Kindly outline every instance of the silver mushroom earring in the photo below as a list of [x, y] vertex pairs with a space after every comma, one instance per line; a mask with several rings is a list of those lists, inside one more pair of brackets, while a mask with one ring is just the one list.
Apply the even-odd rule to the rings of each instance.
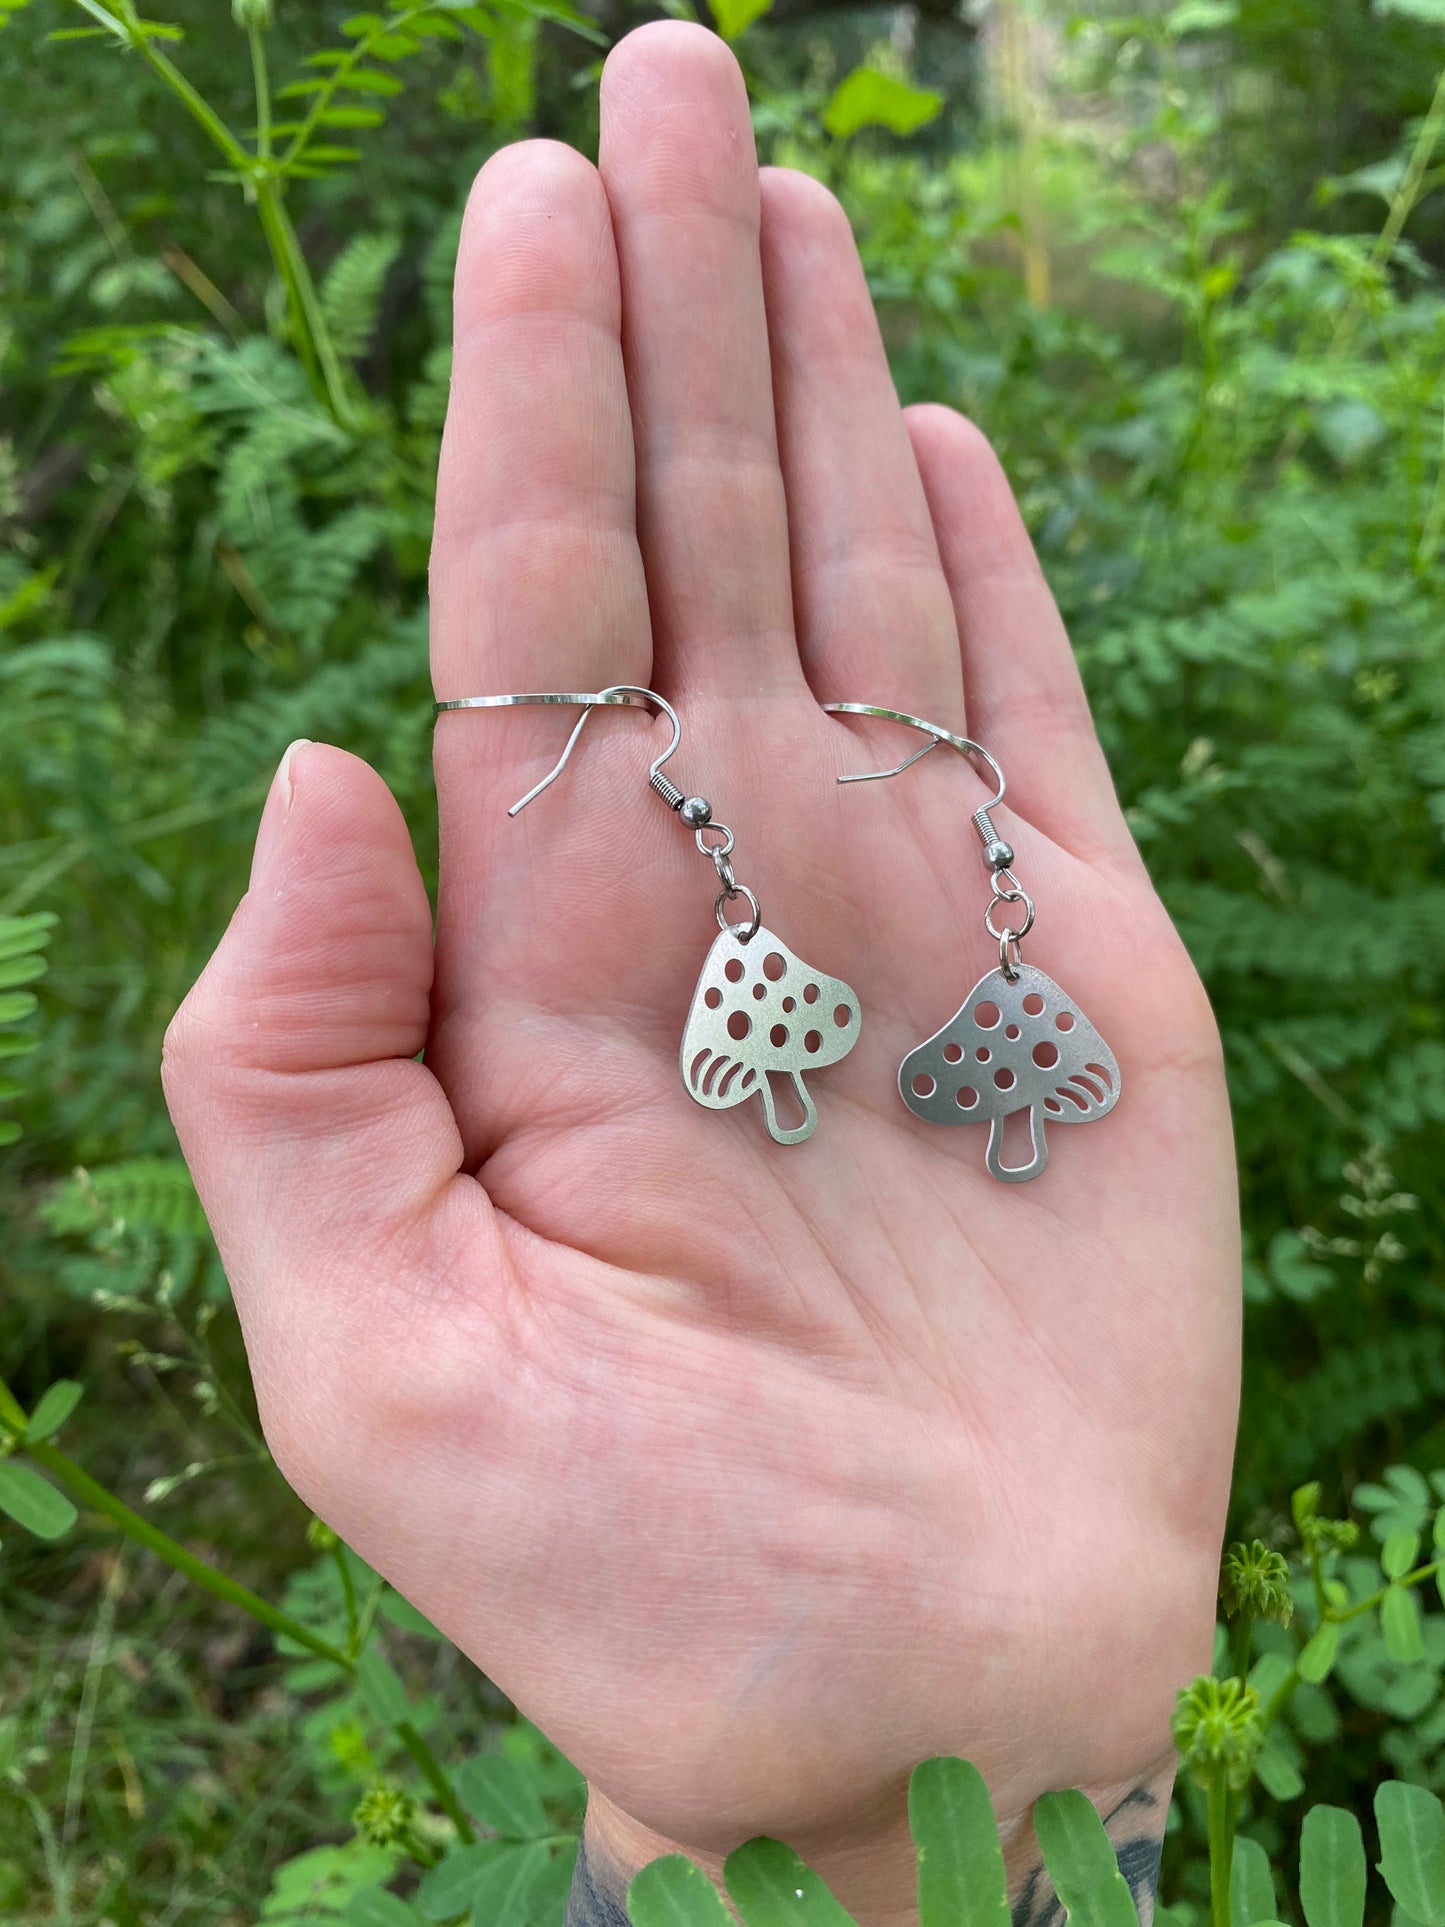
[[[994, 778], [997, 793], [971, 816], [991, 878], [992, 896], [984, 915], [985, 926], [998, 945], [999, 965], [980, 979], [950, 1023], [905, 1056], [898, 1075], [903, 1102], [917, 1117], [934, 1124], [989, 1123], [986, 1167], [996, 1179], [1017, 1183], [1038, 1177], [1048, 1164], [1047, 1125], [1089, 1123], [1105, 1116], [1119, 1100], [1122, 1082], [1116, 1058], [1092, 1024], [1049, 976], [1022, 961], [1021, 945], [1035, 922], [1035, 905], [1012, 871], [1014, 853], [990, 814], [1003, 801], [1006, 785], [1001, 767], [981, 745], [929, 722], [897, 710], [856, 703], [826, 703], [827, 712], [883, 718], [922, 732], [931, 740], [894, 768], [839, 777], [841, 783], [883, 780], [900, 774], [942, 743], [985, 764]], [[1025, 1110], [1028, 1114], [1032, 1155], [1026, 1165], [1008, 1167], [1002, 1161], [1004, 1118]], [[1017, 923], [994, 921], [1014, 909], [1021, 915]]]
[[[594, 707], [655, 705], [670, 721], [673, 739], [650, 767], [647, 784], [695, 835], [697, 847], [714, 865], [720, 886], [714, 907], [719, 932], [703, 964], [684, 1029], [680, 1055], [681, 1078], [689, 1095], [703, 1108], [726, 1110], [758, 1096], [769, 1136], [780, 1145], [800, 1144], [813, 1134], [818, 1114], [804, 1074], [840, 1062], [855, 1046], [861, 1027], [861, 1009], [855, 993], [842, 981], [812, 969], [762, 924], [759, 901], [750, 888], [737, 882], [731, 860], [735, 837], [727, 826], [715, 821], [708, 799], [683, 793], [662, 771], [681, 742], [681, 724], [671, 705], [650, 689], [618, 684], [596, 694], [548, 693], [463, 698], [436, 703], [436, 712], [543, 704], [583, 708], [556, 766], [507, 812], [514, 817], [560, 776]], [[770, 1077], [790, 1079], [803, 1121], [790, 1129], [779, 1124]], [[729, 909], [743, 901], [751, 914], [741, 922], [730, 921]]]

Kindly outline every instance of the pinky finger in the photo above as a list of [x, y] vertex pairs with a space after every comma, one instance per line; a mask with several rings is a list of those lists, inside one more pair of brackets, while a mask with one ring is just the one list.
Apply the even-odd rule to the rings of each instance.
[[969, 732], [997, 757], [1008, 776], [1011, 805], [1054, 842], [1082, 857], [1134, 858], [1135, 852], [1095, 730], [1071, 645], [1004, 472], [985, 435], [966, 418], [946, 406], [922, 405], [908, 409], [906, 419], [951, 594], [961, 643]]

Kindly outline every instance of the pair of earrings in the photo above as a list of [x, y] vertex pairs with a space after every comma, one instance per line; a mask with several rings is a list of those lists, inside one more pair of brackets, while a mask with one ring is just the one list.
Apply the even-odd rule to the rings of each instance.
[[[972, 816], [992, 885], [984, 922], [1000, 957], [945, 1026], [906, 1055], [898, 1073], [902, 1100], [919, 1119], [936, 1124], [989, 1123], [986, 1167], [996, 1179], [1015, 1183], [1038, 1177], [1047, 1164], [1046, 1124], [1094, 1122], [1113, 1108], [1122, 1090], [1118, 1061], [1090, 1022], [1049, 976], [1022, 961], [1021, 943], [1034, 924], [1035, 905], [1013, 874], [1014, 853], [992, 819], [1007, 787], [1000, 765], [979, 744], [905, 712], [860, 703], [828, 703], [830, 713], [878, 717], [918, 730], [930, 739], [895, 768], [842, 776], [841, 783], [883, 780], [900, 774], [942, 743], [988, 765], [997, 793]], [[599, 692], [483, 696], [437, 702], [436, 712], [543, 704], [582, 708], [556, 766], [508, 811], [514, 817], [559, 777], [595, 707], [655, 705], [671, 722], [672, 740], [650, 766], [648, 785], [694, 834], [697, 847], [714, 864], [719, 886], [714, 909], [720, 932], [703, 963], [683, 1033], [679, 1067], [687, 1093], [704, 1108], [727, 1109], [758, 1096], [769, 1135], [781, 1145], [801, 1143], [816, 1129], [817, 1111], [804, 1074], [842, 1061], [859, 1039], [862, 1012], [850, 986], [809, 966], [763, 924], [758, 898], [733, 872], [733, 831], [715, 820], [709, 800], [680, 790], [662, 770], [681, 744], [680, 719], [666, 700], [640, 685], [615, 685]], [[1032, 1155], [1025, 1165], [1002, 1162], [1004, 1119], [1027, 1111]], [[791, 1081], [803, 1122], [788, 1128], [777, 1117], [771, 1077]], [[1019, 922], [994, 922], [1017, 909]], [[749, 913], [735, 921], [730, 913], [741, 904]]]

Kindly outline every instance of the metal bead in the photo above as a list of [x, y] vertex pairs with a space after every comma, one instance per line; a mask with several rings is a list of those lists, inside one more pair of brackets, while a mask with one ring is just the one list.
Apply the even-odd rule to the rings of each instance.
[[989, 843], [984, 852], [985, 860], [991, 869], [997, 871], [1010, 868], [1015, 860], [1015, 853], [1012, 847], [1006, 842], [1000, 840]]
[[709, 800], [700, 796], [693, 796], [685, 799], [680, 806], [679, 815], [689, 827], [700, 828], [708, 824], [712, 817], [712, 807]]

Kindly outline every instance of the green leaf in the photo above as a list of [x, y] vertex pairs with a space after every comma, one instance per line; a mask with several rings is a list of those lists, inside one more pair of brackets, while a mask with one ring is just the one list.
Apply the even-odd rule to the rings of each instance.
[[1320, 1684], [1329, 1676], [1337, 1656], [1341, 1638], [1341, 1626], [1338, 1621], [1327, 1620], [1314, 1633], [1301, 1651], [1297, 1664], [1301, 1679], [1311, 1684]]
[[555, 1927], [563, 1921], [574, 1882], [579, 1845], [575, 1839], [569, 1839], [551, 1851], [532, 1884], [528, 1895], [530, 1927]]
[[909, 1787], [909, 1824], [917, 1852], [920, 1927], [1009, 1927], [1010, 1917], [1005, 1870], [997, 1823], [986, 1783], [976, 1767], [960, 1759], [943, 1757], [924, 1762], [913, 1771]]
[[1414, 1568], [1420, 1549], [1421, 1537], [1418, 1531], [1394, 1530], [1386, 1538], [1380, 1557], [1384, 1573], [1390, 1580], [1399, 1580]]
[[1367, 1869], [1360, 1824], [1352, 1813], [1332, 1806], [1316, 1805], [1306, 1813], [1302, 1826], [1300, 1856], [1300, 1899], [1308, 1927], [1362, 1927], [1366, 1888]]
[[1380, 1608], [1381, 1629], [1389, 1655], [1401, 1664], [1410, 1665], [1425, 1657], [1418, 1605], [1413, 1590], [1393, 1584], [1386, 1592]]
[[438, 1921], [451, 1920], [470, 1909], [473, 1895], [490, 1865], [508, 1850], [505, 1842], [485, 1841], [456, 1847], [423, 1876], [416, 1893], [416, 1904], [426, 1918]]
[[1056, 1894], [1067, 1913], [1072, 1927], [1139, 1927], [1133, 1899], [1097, 1810], [1082, 1792], [1071, 1790], [1045, 1794], [1034, 1804], [1033, 1827]]
[[1398, 15], [1435, 25], [1445, 25], [1445, 0], [1375, 0], [1375, 11], [1382, 15]]
[[375, 1719], [382, 1725], [393, 1726], [407, 1720], [409, 1708], [404, 1685], [384, 1655], [374, 1647], [369, 1647], [358, 1659], [356, 1669], [357, 1684], [364, 1702]]
[[342, 1908], [340, 1918], [350, 1927], [418, 1927], [424, 1917], [415, 1907], [384, 1887], [369, 1886], [352, 1895]]
[[845, 77], [836, 89], [823, 114], [824, 125], [834, 138], [844, 139], [866, 126], [879, 125], [899, 135], [910, 134], [935, 118], [943, 106], [943, 96], [935, 91], [916, 88], [894, 77], [866, 67], [859, 67]]
[[26, 1437], [31, 1440], [43, 1441], [52, 1437], [74, 1410], [83, 1395], [83, 1387], [75, 1381], [61, 1380], [51, 1384], [42, 1395], [31, 1414], [26, 1430]]
[[395, 96], [403, 91], [403, 83], [394, 75], [375, 69], [357, 67], [340, 78], [339, 84], [342, 89], [385, 96]]
[[700, 1868], [681, 1854], [666, 1856], [648, 1864], [635, 1877], [627, 1890], [626, 1905], [632, 1927], [731, 1927], [731, 1917], [713, 1882]]
[[771, 10], [773, 0], [707, 0], [720, 35], [727, 41], [733, 42], [755, 21]]
[[262, 1922], [276, 1922], [278, 1927], [291, 1927], [298, 1919], [309, 1921], [320, 1915], [334, 1916], [361, 1890], [382, 1885], [396, 1874], [398, 1851], [353, 1840], [344, 1844], [309, 1849], [281, 1864], [274, 1872], [270, 1892], [262, 1902], [260, 1913]]
[[317, 116], [317, 124], [321, 126], [366, 129], [385, 125], [386, 113], [380, 108], [338, 104], [328, 108]]
[[37, 1000], [33, 993], [26, 991], [13, 991], [0, 994], [0, 1024], [8, 1024], [18, 1022], [31, 1015], [37, 1008]]
[[547, 1844], [539, 1841], [520, 1845], [508, 1844], [485, 1869], [473, 1890], [471, 1903], [473, 1927], [524, 1927], [529, 1917], [532, 1893], [550, 1858]]
[[48, 967], [47, 960], [43, 953], [33, 953], [9, 958], [0, 958], [0, 989], [11, 989], [36, 981], [44, 975]]
[[532, 1840], [549, 1834], [552, 1830], [544, 1812], [535, 1780], [520, 1762], [500, 1755], [479, 1755], [466, 1762], [455, 1775], [455, 1786], [462, 1805], [488, 1828], [510, 1840]]
[[445, 1637], [411, 1602], [388, 1586], [382, 1593], [379, 1605], [381, 1615], [401, 1631], [441, 1642]]
[[1318, 412], [1314, 424], [1316, 436], [1335, 461], [1343, 468], [1350, 468], [1363, 461], [1387, 439], [1389, 431], [1386, 422], [1369, 403], [1354, 397], [1345, 397], [1325, 404]]
[[1241, 1834], [1235, 1839], [1230, 1886], [1230, 1911], [1232, 1927], [1256, 1927], [1256, 1923], [1273, 1918], [1277, 1911], [1277, 1899], [1273, 1874], [1267, 1852], [1259, 1842]]
[[857, 1927], [820, 1878], [792, 1850], [776, 1840], [760, 1836], [739, 1847], [725, 1860], [724, 1875], [728, 1891], [745, 1927]]
[[1423, 1927], [1445, 1927], [1445, 1811], [1438, 1797], [1423, 1787], [1400, 1781], [1386, 1781], [1377, 1789], [1374, 1807], [1381, 1847], [1380, 1872], [1390, 1892], [1402, 1910]]
[[1192, 32], [1219, 32], [1233, 24], [1239, 17], [1238, 0], [1183, 0], [1170, 11], [1165, 21], [1166, 29], [1172, 36], [1179, 37]]
[[1288, 1801], [1298, 1798], [1305, 1788], [1297, 1760], [1292, 1751], [1293, 1743], [1277, 1725], [1268, 1729], [1255, 1766], [1256, 1777], [1275, 1800]]
[[[32, 953], [43, 946], [57, 921], [54, 913], [44, 912], [18, 917], [0, 917], [0, 958]], [[105, 29], [94, 30], [103, 34]]]
[[0, 1509], [37, 1537], [47, 1540], [59, 1539], [76, 1522], [77, 1510], [68, 1497], [26, 1465], [0, 1460]]

